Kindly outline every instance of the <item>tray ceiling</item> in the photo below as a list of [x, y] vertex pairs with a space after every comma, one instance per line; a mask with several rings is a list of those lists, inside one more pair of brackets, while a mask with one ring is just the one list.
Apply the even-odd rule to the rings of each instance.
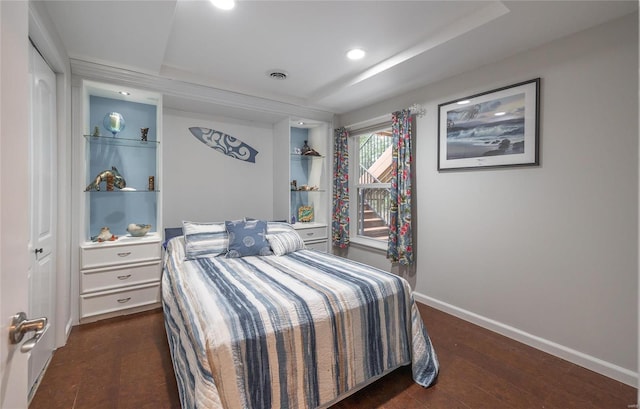
[[[207, 1], [168, 0], [124, 1], [83, 1], [71, 0], [42, 2], [70, 57], [74, 59], [132, 71], [166, 79], [201, 85], [242, 95], [336, 113], [345, 113], [464, 72], [638, 10], [636, 1], [282, 1], [239, 1], [232, 11], [218, 10]], [[364, 59], [349, 61], [344, 54], [352, 47], [362, 47], [367, 53]], [[288, 74], [287, 80], [275, 80], [266, 75], [273, 70], [282, 70]], [[177, 104], [185, 99], [175, 97], [164, 101]]]

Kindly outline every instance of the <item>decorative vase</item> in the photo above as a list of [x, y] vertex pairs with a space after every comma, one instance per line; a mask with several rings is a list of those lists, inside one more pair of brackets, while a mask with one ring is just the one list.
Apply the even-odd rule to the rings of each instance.
[[115, 112], [111, 112], [104, 116], [103, 125], [108, 131], [112, 133], [114, 137], [125, 128], [125, 122], [124, 117], [119, 113]]

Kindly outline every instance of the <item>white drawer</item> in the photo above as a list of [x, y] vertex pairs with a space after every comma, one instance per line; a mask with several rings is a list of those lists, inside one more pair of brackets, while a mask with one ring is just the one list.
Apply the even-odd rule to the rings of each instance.
[[309, 243], [305, 243], [306, 248], [310, 250], [314, 250], [327, 253], [327, 249], [328, 241], [324, 240], [322, 241], [317, 241]]
[[153, 262], [128, 266], [83, 270], [81, 273], [81, 293], [100, 291], [124, 286], [128, 286], [155, 281], [159, 281], [161, 276], [161, 262]]
[[152, 260], [159, 260], [161, 256], [161, 246], [159, 242], [149, 242], [145, 243], [132, 243], [120, 245], [111, 244], [93, 245], [81, 248], [81, 269], [93, 268], [103, 266], [114, 265]]
[[295, 229], [305, 242], [321, 239], [327, 239], [327, 227], [314, 227], [312, 228], [301, 228]]
[[81, 296], [81, 318], [84, 318], [107, 313], [156, 303], [160, 303], [160, 283], [143, 285], [117, 291], [107, 291], [98, 293], [86, 294]]

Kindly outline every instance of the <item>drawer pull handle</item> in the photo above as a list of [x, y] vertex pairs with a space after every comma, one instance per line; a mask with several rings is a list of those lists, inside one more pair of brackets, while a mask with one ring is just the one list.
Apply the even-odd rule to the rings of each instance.
[[117, 279], [121, 280], [125, 280], [131, 277], [131, 274], [129, 274], [125, 275], [117, 276]]
[[312, 232], [310, 232], [305, 234], [308, 236], [312, 236], [315, 234]]
[[121, 257], [126, 257], [132, 253], [130, 252], [121, 252], [116, 254]]
[[128, 302], [131, 298], [132, 297], [128, 297], [126, 298], [118, 299], [117, 302], [122, 304]]

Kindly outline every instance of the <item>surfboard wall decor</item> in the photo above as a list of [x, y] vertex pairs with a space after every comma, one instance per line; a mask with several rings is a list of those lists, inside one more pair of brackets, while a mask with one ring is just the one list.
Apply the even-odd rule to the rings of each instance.
[[230, 135], [212, 129], [200, 127], [190, 127], [189, 130], [196, 138], [206, 145], [231, 157], [244, 161], [255, 163], [255, 159], [258, 151], [240, 140]]

